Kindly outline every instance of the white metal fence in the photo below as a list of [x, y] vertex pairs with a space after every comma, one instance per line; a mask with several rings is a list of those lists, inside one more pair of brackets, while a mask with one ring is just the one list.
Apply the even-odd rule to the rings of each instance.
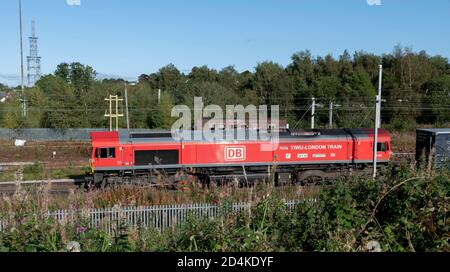
[[[88, 223], [89, 228], [101, 229], [109, 233], [113, 233], [118, 228], [121, 223], [125, 223], [127, 226], [149, 228], [154, 228], [161, 231], [170, 228], [174, 228], [181, 223], [186, 221], [189, 217], [200, 218], [217, 218], [227, 213], [237, 213], [248, 210], [252, 207], [251, 203], [238, 203], [227, 205], [205, 204], [183, 204], [137, 207], [119, 207], [95, 209], [90, 209], [77, 212], [69, 210], [58, 210], [53, 212], [49, 212], [48, 216], [55, 219], [58, 223], [63, 224], [82, 218]], [[285, 203], [286, 210], [292, 211], [300, 201], [298, 200], [287, 200]], [[7, 220], [0, 221], [0, 231], [7, 228]]]

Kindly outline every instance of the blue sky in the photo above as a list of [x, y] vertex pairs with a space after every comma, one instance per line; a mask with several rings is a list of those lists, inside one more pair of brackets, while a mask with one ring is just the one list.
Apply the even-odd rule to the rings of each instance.
[[[42, 57], [42, 73], [52, 73], [58, 63], [76, 61], [93, 66], [99, 73], [135, 78], [142, 73], [150, 73], [167, 64], [172, 63], [185, 73], [194, 66], [205, 65], [218, 69], [234, 64], [238, 71], [254, 68], [259, 61], [272, 60], [286, 66], [294, 52], [309, 49], [315, 56], [330, 53], [337, 57], [345, 48], [350, 51], [363, 50], [374, 53], [391, 52], [397, 43], [430, 53], [450, 57], [450, 0], [382, 0], [380, 5], [369, 5], [366, 0], [173, 0], [23, 0], [24, 38], [30, 35], [30, 20], [36, 20], [39, 43], [39, 52]], [[6, 82], [5, 75], [18, 76], [19, 70], [18, 0], [1, 0], [0, 5], [0, 82]], [[29, 49], [28, 40], [24, 39], [25, 57]], [[68, 2], [80, 2], [80, 5], [68, 5]], [[375, 3], [380, 0], [368, 0]]]

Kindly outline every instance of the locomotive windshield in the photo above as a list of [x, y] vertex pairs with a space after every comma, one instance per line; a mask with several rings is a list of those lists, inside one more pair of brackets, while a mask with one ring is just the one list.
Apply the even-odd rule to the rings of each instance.
[[377, 150], [380, 152], [385, 152], [389, 150], [388, 145], [388, 143], [386, 142], [379, 142], [377, 145]]
[[101, 159], [110, 158], [115, 158], [115, 148], [97, 148], [96, 153], [96, 158], [103, 158]]

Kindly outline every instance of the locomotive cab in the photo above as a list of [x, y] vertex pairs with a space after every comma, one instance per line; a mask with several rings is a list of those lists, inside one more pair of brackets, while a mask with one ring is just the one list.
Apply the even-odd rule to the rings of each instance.
[[[382, 160], [383, 161], [389, 161], [391, 157], [391, 141], [390, 136], [388, 132], [384, 130], [380, 130], [380, 136], [377, 143], [377, 158]], [[372, 146], [373, 148], [373, 143]]]
[[389, 154], [390, 150], [389, 142], [385, 141], [387, 142], [378, 142], [377, 147], [377, 151], [378, 153], [382, 153]]
[[90, 161], [91, 163], [92, 172], [94, 172], [95, 168], [102, 167], [117, 167], [121, 161], [121, 148], [119, 144], [118, 132], [97, 132], [91, 134], [92, 140], [92, 152]]
[[390, 146], [390, 142], [388, 141], [379, 141], [377, 145], [377, 158], [383, 161], [389, 161], [391, 156]]
[[95, 171], [95, 167], [108, 167], [117, 165], [117, 162], [121, 160], [118, 158], [119, 152], [119, 147], [93, 147], [90, 161], [92, 170], [93, 173]]

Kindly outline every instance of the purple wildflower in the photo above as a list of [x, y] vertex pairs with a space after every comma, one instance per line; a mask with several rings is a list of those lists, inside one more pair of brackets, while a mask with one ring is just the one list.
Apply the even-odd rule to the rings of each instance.
[[87, 229], [88, 228], [82, 227], [77, 227], [77, 233], [80, 234], [85, 233]]

